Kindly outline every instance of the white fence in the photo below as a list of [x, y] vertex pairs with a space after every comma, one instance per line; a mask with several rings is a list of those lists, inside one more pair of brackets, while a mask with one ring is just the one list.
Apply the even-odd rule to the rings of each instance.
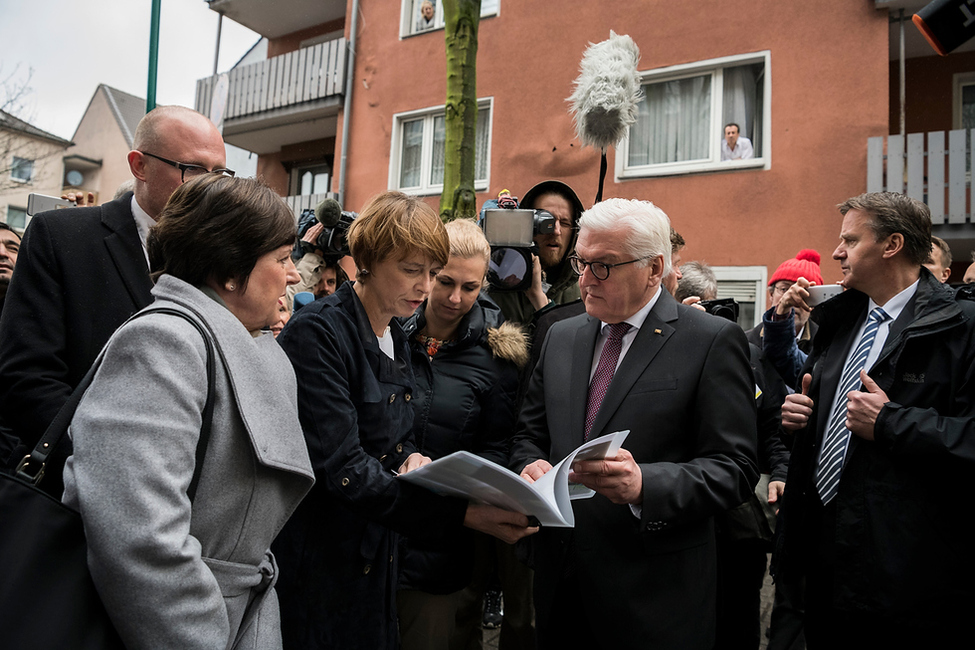
[[868, 138], [867, 153], [867, 192], [888, 191], [902, 193], [926, 203], [930, 207], [932, 224], [973, 224], [970, 208], [970, 171], [975, 165], [972, 161], [975, 152], [968, 144], [969, 134], [975, 143], [975, 130], [954, 130], [948, 132], [946, 148], [945, 131]]
[[[229, 72], [229, 91], [223, 119], [232, 119], [344, 93], [346, 50], [346, 39], [340, 38], [249, 65], [235, 68]], [[195, 109], [209, 116], [213, 93], [219, 77], [209, 77], [197, 81]]]

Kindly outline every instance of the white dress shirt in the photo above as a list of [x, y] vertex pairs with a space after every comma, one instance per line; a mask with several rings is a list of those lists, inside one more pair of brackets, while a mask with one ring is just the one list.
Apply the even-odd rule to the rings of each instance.
[[[864, 366], [868, 373], [878, 359], [888, 337], [892, 323], [897, 319], [915, 293], [919, 282], [915, 281], [914, 283], [893, 297], [885, 305], [878, 305], [873, 299], [869, 299], [866, 313], [868, 314], [878, 306], [882, 307], [889, 318], [880, 324], [875, 338], [872, 344]], [[857, 346], [856, 342], [860, 340], [870, 319], [865, 319], [852, 341], [855, 342], [851, 345], [844, 363], [843, 368], [848, 364]], [[828, 412], [832, 413], [833, 404], [836, 404], [838, 399], [846, 399], [846, 395], [839, 394], [842, 387], [838, 385]]]
[[[659, 287], [653, 297], [637, 312], [625, 320], [631, 327], [623, 337], [621, 350], [614, 373], [618, 369], [646, 318], [658, 299], [663, 288]], [[596, 341], [590, 375], [590, 383], [598, 365], [602, 352], [609, 335], [610, 323], [601, 322], [600, 331]]]
[[147, 238], [149, 230], [156, 222], [147, 212], [142, 209], [137, 202], [134, 193], [131, 202], [131, 210], [135, 220], [138, 233], [142, 244], [143, 250], [147, 263], [147, 269], [149, 266], [149, 261], [147, 247]]
[[750, 159], [754, 157], [754, 152], [752, 144], [748, 138], [739, 135], [734, 150], [730, 148], [726, 140], [722, 138], [721, 147], [721, 161], [744, 159]]

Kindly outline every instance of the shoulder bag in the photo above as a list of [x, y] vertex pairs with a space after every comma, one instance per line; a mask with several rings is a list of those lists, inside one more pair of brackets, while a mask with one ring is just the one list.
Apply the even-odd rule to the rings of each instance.
[[[15, 475], [0, 473], [0, 556], [5, 564], [0, 584], [0, 646], [14, 650], [41, 648], [69, 648], [81, 650], [111, 650], [124, 648], [102, 603], [89, 573], [85, 535], [81, 515], [37, 487], [44, 476], [47, 459], [64, 437], [80, 401], [100, 364], [97, 360], [60, 411], [35, 448], [18, 466]], [[206, 344], [208, 389], [193, 478], [187, 491], [191, 501], [195, 495], [212, 425], [214, 374], [214, 347], [206, 326], [184, 312], [171, 308], [161, 307], [140, 312], [128, 320], [155, 313], [166, 313], [186, 319], [200, 332]]]

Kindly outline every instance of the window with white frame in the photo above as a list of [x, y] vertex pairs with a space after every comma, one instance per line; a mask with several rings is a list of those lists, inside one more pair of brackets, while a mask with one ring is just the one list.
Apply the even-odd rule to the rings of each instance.
[[330, 191], [330, 181], [331, 167], [326, 164], [296, 166], [291, 172], [291, 195], [310, 195], [323, 194]]
[[14, 156], [12, 162], [10, 173], [12, 180], [20, 182], [28, 182], [32, 179], [33, 173], [34, 161], [32, 160]]
[[[401, 34], [405, 36], [423, 33], [444, 28], [444, 21], [443, 10], [441, 0], [402, 0], [402, 17]], [[481, 0], [481, 18], [498, 14], [500, 0]]]
[[718, 286], [717, 298], [734, 298], [739, 304], [739, 313], [738, 324], [745, 330], [750, 329], [761, 322], [761, 318], [766, 308], [766, 289], [767, 269], [763, 266], [713, 266], [712, 269], [715, 274]]
[[21, 233], [26, 227], [27, 221], [27, 213], [26, 209], [12, 206], [7, 207], [6, 221], [7, 225]]
[[[394, 117], [394, 131], [390, 187], [414, 194], [434, 194], [442, 192], [445, 156], [445, 111], [443, 107], [423, 111], [400, 114]], [[491, 100], [480, 100], [478, 106], [475, 152], [475, 189], [484, 190], [488, 189], [491, 112]]]
[[975, 72], [953, 74], [953, 129], [975, 129]]
[[[769, 67], [770, 53], [767, 51], [642, 72], [644, 96], [638, 107], [637, 122], [630, 128], [617, 156], [617, 177], [624, 178], [722, 170], [735, 167], [767, 167], [770, 132], [770, 88]], [[739, 125], [739, 138], [748, 138], [754, 153], [750, 159], [722, 160], [725, 125], [730, 123]], [[738, 142], [736, 150], [745, 144]]]

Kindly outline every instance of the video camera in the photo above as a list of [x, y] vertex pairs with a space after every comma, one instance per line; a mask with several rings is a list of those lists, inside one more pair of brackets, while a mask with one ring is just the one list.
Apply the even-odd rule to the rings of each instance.
[[519, 209], [517, 200], [509, 195], [501, 195], [498, 200], [498, 208], [485, 210], [482, 225], [486, 237], [491, 247], [491, 253], [487, 279], [493, 288], [504, 291], [523, 291], [532, 285], [532, 255], [540, 253], [533, 237], [543, 234], [555, 233], [555, 217], [545, 210]]
[[[309, 209], [304, 210], [299, 218], [298, 225], [298, 236], [292, 256], [297, 260], [306, 253], [320, 249], [326, 261], [336, 261], [342, 257], [350, 254], [347, 239], [347, 232], [351, 224], [358, 215], [354, 212], [342, 210], [341, 206], [335, 199], [325, 198], [314, 210]], [[317, 223], [321, 223], [324, 228], [313, 245], [300, 239]]]
[[732, 298], [727, 298], [723, 299], [718, 299], [703, 301], [698, 303], [707, 313], [727, 319], [733, 322], [737, 323], [739, 315], [740, 307], [736, 300]]

